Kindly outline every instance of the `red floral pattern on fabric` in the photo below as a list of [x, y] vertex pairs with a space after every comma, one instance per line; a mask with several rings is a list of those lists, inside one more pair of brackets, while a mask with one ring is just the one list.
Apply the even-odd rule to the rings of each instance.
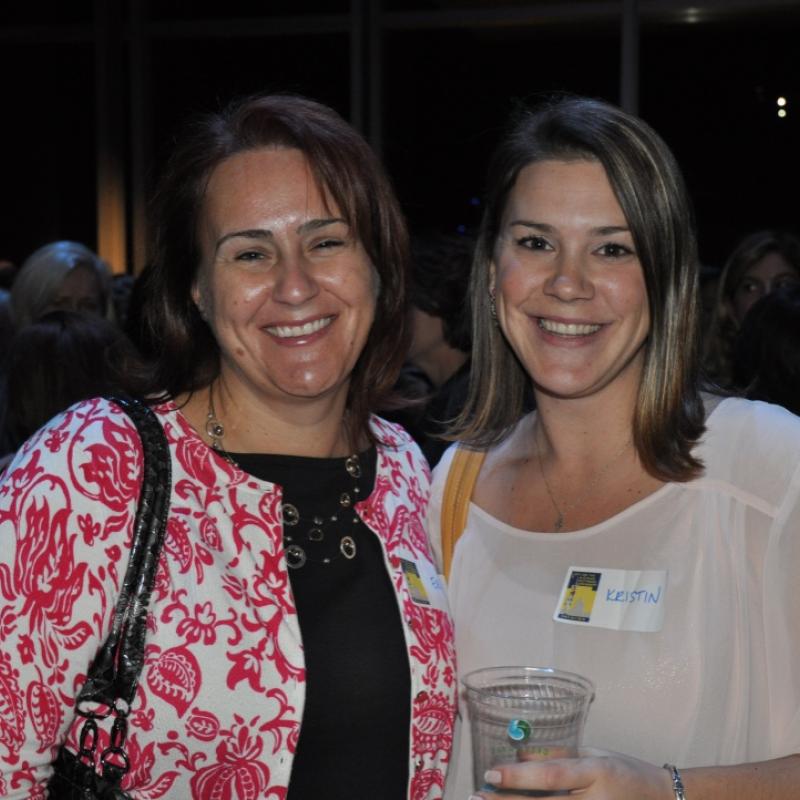
[[444, 786], [444, 779], [442, 774], [439, 770], [433, 769], [419, 769], [413, 776], [411, 783], [410, 800], [427, 800], [432, 797], [442, 797]]
[[[279, 487], [253, 479], [209, 449], [171, 403], [156, 409], [171, 445], [173, 482], [168, 528], [150, 608], [144, 669], [129, 719], [128, 752], [133, 766], [122, 786], [136, 798], [285, 798], [303, 710], [305, 670], [299, 628], [282, 546]], [[74, 695], [83, 682], [90, 660], [107, 633], [129, 552], [131, 528], [141, 481], [141, 446], [128, 417], [106, 401], [95, 399], [74, 406], [25, 443], [0, 485], [0, 795], [42, 799], [53, 750], [64, 738], [74, 746], [82, 723], [73, 713]], [[431, 559], [423, 526], [431, 476], [424, 461], [401, 430], [375, 418], [372, 426], [379, 443], [375, 491], [356, 510], [382, 541], [406, 629], [412, 678], [412, 722], [409, 746], [409, 799], [441, 799], [456, 710], [452, 624], [446, 613], [412, 602], [399, 567], [401, 559]], [[101, 729], [99, 748], [109, 739]]]
[[414, 701], [414, 709], [413, 724], [415, 729], [414, 746], [414, 755], [435, 754], [439, 751], [449, 752], [452, 747], [452, 735], [450, 697], [444, 693], [438, 692], [433, 695], [423, 691], [418, 694]]

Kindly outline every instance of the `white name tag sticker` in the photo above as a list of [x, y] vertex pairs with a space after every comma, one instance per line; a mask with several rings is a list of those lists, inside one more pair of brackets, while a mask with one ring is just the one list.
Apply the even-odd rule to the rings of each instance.
[[400, 562], [410, 597], [418, 605], [427, 606], [444, 611], [448, 611], [445, 582], [443, 577], [437, 573], [433, 565], [425, 561], [418, 562], [400, 558]]
[[656, 632], [663, 627], [668, 574], [666, 570], [629, 570], [583, 567], [569, 567], [554, 615], [554, 620], [562, 623], [629, 631]]

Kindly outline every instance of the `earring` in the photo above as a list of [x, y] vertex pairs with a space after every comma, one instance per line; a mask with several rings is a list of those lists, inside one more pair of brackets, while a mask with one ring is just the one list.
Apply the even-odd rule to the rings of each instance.
[[490, 310], [491, 316], [496, 328], [498, 325], [498, 320], [497, 315], [495, 295], [493, 291], [489, 292], [490, 302]]

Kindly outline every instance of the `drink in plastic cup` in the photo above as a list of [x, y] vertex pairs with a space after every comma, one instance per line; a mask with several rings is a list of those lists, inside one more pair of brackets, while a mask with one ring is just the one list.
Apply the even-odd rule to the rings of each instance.
[[[501, 764], [525, 760], [538, 760], [576, 756], [589, 707], [594, 697], [594, 685], [586, 678], [574, 673], [539, 667], [512, 666], [487, 668], [471, 672], [463, 678], [471, 726], [474, 789], [498, 790], [485, 784], [483, 777], [486, 770]], [[534, 796], [541, 793], [530, 791], [527, 795]], [[515, 789], [514, 794], [526, 794]]]

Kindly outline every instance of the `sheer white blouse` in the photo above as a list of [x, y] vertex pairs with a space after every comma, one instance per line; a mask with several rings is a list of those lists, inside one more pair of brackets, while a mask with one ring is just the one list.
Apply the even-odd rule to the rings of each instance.
[[[589, 713], [583, 744], [624, 753], [658, 764], [668, 761], [682, 766], [719, 765], [759, 760], [800, 751], [800, 419], [777, 406], [731, 398], [720, 403], [709, 417], [707, 431], [696, 451], [706, 465], [704, 477], [685, 484], [669, 484], [616, 516], [589, 529], [561, 534], [527, 532], [504, 524], [472, 503], [464, 533], [456, 546], [448, 595], [456, 627], [456, 645], [459, 676], [483, 666], [520, 664], [556, 667], [586, 675], [596, 684], [596, 698]], [[569, 567], [667, 572], [662, 629], [652, 632], [575, 625], [553, 620]], [[461, 739], [451, 766], [446, 797], [463, 800], [472, 790], [469, 731], [463, 701]], [[429, 524], [439, 564], [442, 492], [452, 457], [451, 448], [435, 470]]]

